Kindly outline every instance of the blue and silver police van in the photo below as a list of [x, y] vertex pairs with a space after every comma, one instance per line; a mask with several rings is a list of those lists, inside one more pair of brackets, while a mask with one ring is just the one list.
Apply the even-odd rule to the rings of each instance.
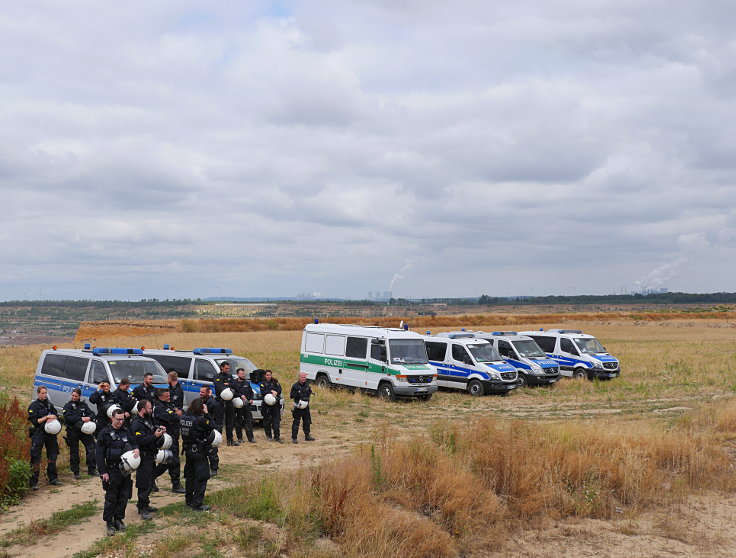
[[[143, 354], [147, 357], [154, 359], [167, 371], [172, 370], [176, 371], [184, 393], [185, 405], [199, 397], [199, 390], [203, 385], [214, 390], [213, 381], [219, 370], [220, 364], [226, 360], [230, 365], [230, 373], [234, 378], [239, 368], [243, 368], [249, 381], [254, 394], [254, 399], [251, 409], [254, 420], [262, 420], [261, 408], [263, 404], [260, 392], [261, 370], [246, 357], [234, 355], [232, 349], [203, 347], [190, 350], [177, 350], [167, 345], [163, 345], [163, 349], [144, 349]], [[288, 389], [291, 383], [280, 379], [283, 389]], [[280, 403], [283, 412], [284, 402], [283, 397]]]
[[516, 367], [507, 364], [489, 341], [476, 338], [473, 333], [462, 331], [442, 333], [431, 336], [429, 331], [424, 338], [430, 364], [437, 369], [437, 385], [441, 387], [466, 391], [474, 396], [489, 394], [507, 395], [519, 386]]
[[[119, 382], [126, 377], [130, 379], [132, 388], [142, 383], [144, 374], [151, 372], [153, 376], [153, 382], [156, 387], [168, 387], [165, 371], [155, 360], [145, 357], [141, 349], [133, 348], [91, 348], [88, 343], [84, 349], [52, 349], [43, 351], [39, 359], [34, 379], [34, 390], [31, 398], [36, 398], [36, 389], [40, 386], [46, 387], [49, 401], [60, 410], [70, 399], [72, 389], [81, 388], [83, 398], [87, 399], [96, 391], [101, 382], [109, 382], [111, 391], [116, 389]], [[89, 404], [93, 410], [97, 411], [95, 404]]]
[[545, 330], [541, 329], [537, 331], [518, 332], [534, 339], [546, 355], [559, 363], [560, 369], [562, 375], [580, 379], [586, 378], [590, 380], [598, 379], [606, 380], [618, 377], [621, 372], [620, 363], [615, 357], [611, 356], [596, 338], [577, 329], [553, 329]]
[[560, 380], [560, 367], [556, 360], [550, 359], [531, 337], [512, 331], [498, 331], [492, 332], [474, 331], [475, 336], [480, 339], [484, 339], [490, 342], [507, 363], [515, 367], [517, 371], [520, 385], [525, 386], [553, 385]]

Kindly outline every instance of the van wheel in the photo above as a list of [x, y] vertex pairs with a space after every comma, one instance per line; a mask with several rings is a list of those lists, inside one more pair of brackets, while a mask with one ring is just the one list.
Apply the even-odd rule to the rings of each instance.
[[328, 376], [325, 374], [319, 374], [316, 379], [316, 385], [320, 388], [328, 388], [332, 385], [330, 381]]
[[573, 378], [577, 380], [582, 380], [587, 378], [587, 374], [585, 370], [580, 368], [579, 368], [575, 370], [573, 374]]
[[484, 395], [484, 388], [482, 384], [479, 380], [471, 380], [468, 385], [467, 390], [470, 395], [475, 396], [480, 396]]
[[528, 381], [526, 377], [523, 373], [519, 372], [517, 374], [519, 387], [527, 387], [528, 385]]
[[379, 385], [378, 390], [378, 396], [382, 399], [392, 401], [396, 401], [396, 396], [394, 392], [393, 388], [391, 384], [387, 382], [384, 382]]

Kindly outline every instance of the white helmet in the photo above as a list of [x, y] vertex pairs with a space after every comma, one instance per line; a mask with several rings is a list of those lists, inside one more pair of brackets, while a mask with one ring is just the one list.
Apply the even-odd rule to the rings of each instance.
[[138, 409], [139, 401], [136, 401], [131, 410], [131, 415], [134, 415], [138, 413]]
[[214, 429], [208, 437], [208, 442], [211, 446], [216, 448], [220, 446], [222, 442], [222, 434], [218, 431]]
[[308, 400], [298, 400], [300, 401], [296, 404], [297, 408], [301, 409], [305, 409], [307, 408], [309, 403]]
[[233, 399], [233, 403], [234, 407], [239, 409], [242, 408], [243, 408], [244, 404], [243, 398], [237, 397]]
[[174, 460], [174, 456], [172, 451], [168, 449], [160, 449], [156, 454], [155, 461], [157, 465], [166, 464], [170, 464]]
[[265, 395], [263, 399], [266, 404], [270, 406], [276, 404], [276, 397], [271, 393], [269, 393]]
[[56, 435], [60, 432], [62, 428], [61, 423], [56, 419], [45, 422], [44, 428], [45, 432], [51, 435]]
[[139, 467], [141, 461], [140, 457], [135, 457], [134, 451], [130, 450], [122, 454], [121, 459], [120, 467], [122, 471], [129, 473], [135, 470]]
[[161, 450], [169, 450], [172, 446], [173, 443], [173, 439], [168, 433], [164, 433], [162, 437], [163, 438], [163, 442], [161, 446], [160, 447]]
[[107, 409], [106, 413], [108, 417], [108, 418], [112, 418], [112, 415], [114, 411], [118, 410], [122, 410], [120, 406], [117, 404], [111, 404]]
[[81, 427], [81, 431], [83, 434], [87, 434], [89, 435], [93, 434], [96, 430], [96, 426], [95, 422], [91, 421], [87, 421], [89, 422], [84, 422]]
[[229, 401], [233, 399], [234, 395], [232, 390], [230, 388], [226, 388], [220, 392], [220, 398], [225, 401]]

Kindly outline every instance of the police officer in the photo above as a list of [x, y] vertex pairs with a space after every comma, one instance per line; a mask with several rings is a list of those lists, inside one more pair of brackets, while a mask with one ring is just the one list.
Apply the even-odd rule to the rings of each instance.
[[290, 398], [294, 400], [294, 407], [292, 410], [293, 419], [292, 426], [292, 441], [294, 444], [299, 443], [297, 439], [299, 428], [299, 423], [301, 419], [306, 441], [316, 441], [310, 434], [311, 424], [311, 417], [310, 408], [308, 405], [304, 408], [297, 407], [300, 402], [309, 402], [312, 391], [307, 379], [306, 373], [300, 371], [298, 381], [293, 384], [290, 393]]
[[180, 460], [179, 455], [180, 415], [183, 413], [175, 407], [170, 401], [170, 391], [166, 388], [160, 388], [157, 392], [158, 398], [154, 406], [153, 413], [154, 424], [157, 426], [162, 426], [166, 427], [166, 433], [170, 435], [172, 439], [172, 445], [170, 449], [173, 455], [173, 460], [168, 464], [162, 464], [157, 466], [155, 472], [156, 479], [168, 470], [172, 483], [172, 492], [184, 495], [185, 491], [181, 485], [180, 478]]
[[276, 399], [275, 405], [268, 405], [264, 402], [261, 407], [264, 430], [268, 441], [283, 443], [280, 438], [280, 424], [281, 418], [280, 401], [282, 389], [278, 381], [274, 378], [271, 370], [266, 370], [263, 379], [260, 384], [260, 391], [262, 398], [270, 392]]
[[170, 401], [178, 411], [183, 411], [184, 405], [184, 394], [182, 385], [178, 378], [178, 373], [173, 369], [168, 370], [168, 380], [170, 397]]
[[184, 469], [185, 485], [185, 499], [186, 505], [196, 511], [206, 511], [211, 508], [203, 504], [207, 482], [210, 477], [210, 468], [208, 463], [209, 443], [210, 437], [213, 431], [213, 425], [208, 416], [208, 409], [201, 398], [192, 401], [186, 413], [180, 417], [183, 448], [186, 461]]
[[96, 405], [97, 409], [96, 418], [97, 432], [101, 432], [104, 428], [110, 424], [110, 420], [107, 414], [107, 410], [114, 402], [113, 394], [110, 390], [110, 385], [107, 381], [103, 381], [98, 385], [98, 389], [89, 397], [89, 403]]
[[113, 401], [120, 406], [124, 413], [126, 424], [129, 424], [133, 408], [136, 402], [129, 390], [131, 382], [130, 382], [129, 378], [125, 377], [119, 381], [118, 388], [113, 393]]
[[[224, 416], [224, 407], [213, 396], [210, 388], [204, 386], [200, 388], [200, 398], [207, 409], [206, 414], [207, 418], [212, 422], [215, 430], [222, 433]], [[217, 476], [219, 465], [219, 452], [217, 447], [209, 447], [208, 452], [208, 456], [210, 467], [209, 477], [213, 477]]]
[[29, 433], [31, 439], [30, 460], [32, 471], [30, 481], [31, 490], [38, 490], [38, 484], [40, 469], [41, 454], [44, 447], [46, 448], [47, 462], [47, 475], [49, 484], [57, 486], [63, 484], [58, 479], [56, 461], [59, 451], [56, 435], [48, 434], [45, 430], [45, 422], [58, 419], [56, 409], [48, 400], [47, 388], [38, 385], [37, 392], [37, 399], [28, 406], [28, 419], [32, 426]]
[[139, 400], [138, 409], [138, 414], [133, 417], [130, 428], [131, 436], [131, 443], [134, 449], [139, 449], [141, 462], [136, 472], [136, 485], [138, 497], [137, 508], [142, 519], [148, 520], [153, 517], [149, 514], [159, 511], [150, 505], [150, 495], [153, 489], [154, 482], [155, 456], [158, 448], [163, 442], [162, 437], [166, 430], [163, 426], [155, 427], [152, 418], [152, 406], [148, 399]]
[[88, 422], [94, 422], [95, 415], [84, 400], [80, 399], [82, 392], [80, 388], [74, 388], [71, 394], [71, 400], [64, 405], [62, 413], [66, 426], [66, 432], [65, 440], [69, 448], [70, 468], [75, 479], [80, 479], [80, 468], [79, 441], [85, 446], [87, 471], [90, 476], [97, 476], [98, 472], [96, 468], [95, 451], [95, 437], [91, 434], [82, 433], [82, 425]]
[[121, 471], [120, 456], [131, 449], [130, 434], [124, 427], [124, 412], [118, 409], [112, 413], [111, 425], [101, 431], [97, 439], [96, 460], [105, 493], [103, 519], [106, 523], [107, 535], [113, 535], [116, 531], [123, 531], [127, 528], [123, 522], [128, 501], [132, 496], [132, 479], [129, 472]]
[[232, 388], [233, 379], [230, 370], [232, 365], [227, 361], [220, 362], [220, 370], [213, 380], [217, 401], [223, 406], [224, 411], [226, 439], [228, 446], [238, 446], [240, 442], [235, 442], [233, 438], [233, 430], [235, 414], [234, 406], [231, 400], [223, 400], [221, 396], [222, 391], [227, 388]]
[[252, 412], [250, 407], [253, 402], [254, 396], [252, 388], [243, 368], [238, 368], [237, 372], [237, 376], [232, 383], [232, 388], [236, 397], [239, 397], [243, 402], [242, 408], [235, 408], [235, 427], [237, 438], [239, 443], [243, 443], [243, 427], [244, 425], [248, 442], [255, 443], [253, 428], [253, 419]]
[[150, 372], [145, 372], [143, 378], [143, 383], [138, 385], [133, 391], [133, 395], [139, 402], [145, 399], [149, 401], [153, 404], [156, 398], [156, 388], [153, 384], [153, 374]]

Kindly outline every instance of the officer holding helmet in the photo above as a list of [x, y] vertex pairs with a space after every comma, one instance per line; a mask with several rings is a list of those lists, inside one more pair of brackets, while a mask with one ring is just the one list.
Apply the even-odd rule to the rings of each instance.
[[170, 435], [172, 439], [172, 444], [170, 448], [173, 458], [171, 462], [167, 464], [163, 463], [157, 466], [154, 475], [157, 478], [163, 474], [168, 470], [172, 483], [172, 492], [183, 494], [185, 489], [181, 486], [180, 478], [179, 440], [180, 426], [180, 416], [182, 412], [178, 410], [170, 401], [171, 394], [167, 388], [160, 388], [157, 393], [158, 397], [154, 406], [153, 415], [154, 422], [156, 426], [162, 426], [166, 427], [166, 433]]
[[30, 404], [28, 410], [28, 419], [32, 426], [28, 433], [31, 439], [30, 461], [32, 471], [30, 481], [31, 490], [38, 490], [38, 482], [40, 471], [41, 454], [44, 447], [46, 448], [47, 460], [47, 475], [50, 485], [59, 485], [63, 484], [58, 480], [56, 461], [59, 451], [56, 435], [58, 431], [54, 434], [47, 432], [46, 424], [58, 419], [55, 407], [48, 401], [47, 388], [38, 385], [37, 392], [37, 399]]
[[142, 399], [138, 405], [138, 414], [132, 419], [130, 428], [131, 436], [131, 443], [134, 449], [139, 449], [141, 462], [136, 472], [136, 487], [138, 491], [137, 509], [142, 519], [147, 520], [152, 519], [151, 513], [159, 511], [150, 505], [150, 496], [154, 485], [155, 457], [158, 447], [164, 442], [162, 437], [166, 430], [163, 426], [155, 427], [152, 418], [152, 411], [151, 402], [147, 399]]
[[[132, 448], [130, 441], [130, 434], [123, 426], [125, 417], [123, 410], [115, 410], [112, 414], [111, 425], [101, 431], [97, 439], [96, 460], [105, 493], [103, 516], [107, 529], [107, 534], [111, 536], [117, 531], [123, 531], [127, 528], [123, 522], [128, 501], [132, 496], [132, 479], [129, 471], [121, 470], [121, 456]], [[139, 450], [134, 450], [134, 456], [139, 457]]]
[[294, 402], [294, 407], [292, 410], [293, 419], [292, 426], [292, 441], [294, 444], [299, 443], [297, 439], [299, 428], [299, 423], [301, 419], [306, 442], [316, 440], [310, 435], [311, 425], [311, 415], [309, 406], [309, 402], [312, 391], [310, 386], [307, 381], [307, 376], [305, 372], [300, 372], [298, 381], [293, 384], [290, 393], [290, 397]]
[[90, 426], [84, 427], [85, 424], [94, 425], [95, 414], [91, 410], [85, 401], [81, 399], [82, 392], [80, 388], [74, 388], [71, 394], [71, 400], [64, 405], [62, 413], [66, 426], [67, 433], [64, 439], [69, 447], [70, 467], [75, 479], [80, 480], [80, 468], [79, 441], [85, 446], [87, 471], [90, 476], [97, 476], [95, 453], [95, 439], [93, 434], [84, 432]]
[[[205, 415], [211, 422], [215, 430], [222, 433], [224, 414], [224, 407], [221, 402], [214, 398], [209, 387], [204, 386], [200, 388], [200, 398], [205, 406]], [[217, 476], [219, 465], [219, 451], [217, 447], [209, 447], [208, 454], [210, 469], [210, 477]]]
[[245, 428], [246, 434], [248, 442], [255, 443], [253, 428], [253, 419], [251, 407], [254, 398], [254, 394], [249, 381], [246, 377], [244, 368], [238, 368], [236, 377], [232, 384], [232, 388], [236, 397], [242, 401], [241, 407], [235, 407], [235, 430], [239, 444], [243, 442], [243, 425]]
[[180, 423], [184, 453], [186, 460], [184, 469], [185, 483], [185, 501], [187, 506], [196, 511], [206, 511], [211, 508], [203, 503], [208, 479], [210, 478], [210, 468], [208, 458], [214, 431], [212, 422], [209, 417], [207, 407], [201, 398], [192, 401], [186, 413], [180, 417]]
[[[268, 441], [283, 443], [280, 438], [280, 423], [281, 419], [280, 400], [282, 389], [278, 381], [274, 378], [271, 370], [266, 370], [263, 379], [260, 384], [260, 391], [261, 395], [264, 399], [261, 409], [263, 420], [264, 431]], [[267, 394], [273, 395], [276, 401], [272, 406], [265, 403], [265, 398]]]
[[228, 446], [240, 446], [239, 442], [235, 442], [233, 438], [233, 432], [235, 412], [234, 406], [232, 400], [233, 393], [229, 400], [222, 397], [223, 390], [230, 388], [233, 392], [232, 387], [233, 379], [230, 371], [231, 365], [227, 360], [220, 363], [220, 370], [213, 380], [217, 401], [224, 407], [225, 430], [226, 438]]
[[96, 405], [97, 409], [96, 421], [97, 427], [97, 432], [101, 432], [104, 428], [110, 424], [110, 420], [107, 414], [107, 411], [110, 406], [115, 403], [113, 394], [110, 390], [110, 385], [108, 381], [103, 381], [98, 385], [98, 389], [89, 398], [89, 403]]

